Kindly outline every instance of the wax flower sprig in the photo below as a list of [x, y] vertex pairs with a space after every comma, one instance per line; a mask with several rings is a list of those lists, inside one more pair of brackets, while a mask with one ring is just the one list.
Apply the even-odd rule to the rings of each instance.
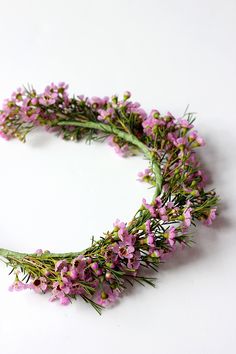
[[44, 127], [48, 132], [53, 132], [64, 139], [77, 141], [83, 138], [90, 140], [106, 140], [122, 157], [142, 153], [149, 162], [149, 166], [138, 175], [140, 181], [148, 182], [154, 190], [153, 199], [149, 202], [143, 199], [139, 208], [130, 222], [115, 221], [112, 230], [103, 234], [97, 241], [93, 240], [92, 244], [85, 250], [58, 254], [40, 250], [30, 254], [17, 252], [0, 248], [1, 259], [12, 269], [15, 279], [9, 290], [33, 289], [36, 293], [50, 293], [50, 301], [59, 300], [61, 304], [68, 304], [72, 299], [81, 298], [92, 306], [100, 313], [102, 308], [116, 301], [128, 284], [137, 283], [154, 285], [154, 279], [144, 275], [143, 269], [157, 270], [159, 265], [180, 245], [190, 245], [192, 241], [191, 225], [195, 225], [199, 221], [210, 226], [216, 215], [218, 197], [214, 190], [205, 190], [207, 177], [196, 154], [196, 148], [203, 146], [204, 141], [193, 128], [194, 116], [190, 113], [176, 119], [170, 112], [163, 116], [154, 108], [148, 115], [140, 104], [130, 100], [131, 94], [126, 91], [121, 99], [116, 95], [102, 98], [96, 97], [89, 98], [81, 95], [69, 97], [67, 84], [62, 83], [48, 85], [42, 93], [37, 93], [34, 88], [20, 88], [12, 94], [10, 99], [5, 100], [0, 115], [0, 135], [6, 139], [17, 138], [24, 142], [28, 133], [36, 127]]

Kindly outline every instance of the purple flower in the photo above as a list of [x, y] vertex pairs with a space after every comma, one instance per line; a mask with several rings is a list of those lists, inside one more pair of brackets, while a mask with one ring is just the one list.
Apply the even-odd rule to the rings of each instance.
[[182, 128], [190, 129], [193, 128], [193, 125], [189, 123], [186, 119], [180, 119], [178, 122], [179, 126]]
[[205, 143], [204, 139], [199, 136], [197, 131], [193, 131], [189, 134], [188, 138], [191, 143], [192, 143], [192, 147], [204, 146], [205, 144]]
[[135, 241], [135, 236], [131, 234], [129, 234], [125, 223], [120, 221], [118, 218], [114, 224], [113, 222], [114, 227], [114, 231], [118, 231], [118, 235], [121, 241], [124, 241], [126, 244], [133, 245]]
[[151, 248], [155, 247], [155, 239], [154, 235], [151, 231], [151, 221], [152, 220], [148, 219], [145, 224], [147, 235], [147, 243]]
[[64, 302], [64, 298], [71, 293], [71, 290], [73, 285], [69, 279], [65, 277], [63, 277], [61, 281], [55, 281], [53, 284], [52, 295], [49, 300], [49, 301], [53, 301], [59, 299], [62, 304], [66, 304]]
[[77, 269], [72, 266], [70, 266], [70, 268], [68, 272], [69, 277], [73, 280], [77, 279], [78, 277], [78, 273]]
[[161, 250], [163, 252], [161, 249], [160, 251], [155, 247], [151, 248], [150, 249], [149, 254], [152, 256], [150, 257], [161, 258], [162, 252], [161, 254]]
[[168, 217], [166, 213], [166, 208], [164, 207], [162, 207], [158, 209], [158, 212], [161, 220], [166, 221], [168, 221]]
[[143, 197], [142, 202], [145, 208], [149, 210], [150, 214], [154, 217], [156, 217], [156, 212], [154, 206], [151, 205], [147, 203], [145, 197], [144, 199]]
[[103, 282], [101, 288], [102, 289], [97, 290], [95, 294], [94, 293], [94, 298], [97, 303], [102, 306], [108, 306], [115, 302], [118, 298], [120, 294], [120, 290], [118, 288], [112, 289], [108, 283]]
[[99, 266], [97, 262], [95, 262], [91, 264], [91, 268], [95, 271], [97, 271], [99, 268]]
[[109, 99], [108, 97], [104, 97], [103, 99], [95, 96], [93, 97], [89, 99], [88, 98], [88, 103], [92, 106], [97, 108], [101, 108], [102, 107], [107, 103]]
[[177, 137], [175, 133], [168, 132], [170, 133], [167, 134], [167, 138], [169, 142], [170, 141], [173, 145], [176, 145], [177, 144], [176, 139], [177, 141]]
[[61, 260], [57, 262], [55, 266], [55, 271], [57, 272], [62, 270], [66, 268], [68, 269], [69, 267], [69, 265], [66, 260]]
[[43, 250], [41, 249], [37, 249], [35, 252], [35, 254], [39, 255], [39, 256], [43, 254]]
[[49, 106], [55, 104], [57, 100], [58, 96], [58, 95], [59, 94], [55, 93], [48, 94], [45, 93], [43, 94], [39, 97], [39, 103], [44, 106]]
[[207, 219], [204, 220], [204, 224], [208, 226], [211, 225], [213, 220], [215, 220], [216, 216], [216, 214], [217, 208], [212, 208], [211, 210], [210, 208], [209, 215], [208, 213]]
[[174, 145], [179, 148], [182, 148], [186, 146], [188, 141], [187, 142], [187, 138], [185, 137], [179, 137], [181, 138], [177, 138], [174, 142]]
[[119, 254], [115, 253], [114, 248], [111, 244], [110, 246], [108, 246], [106, 250], [104, 255], [105, 257], [106, 263], [110, 263], [111, 265], [112, 268], [113, 266], [117, 261], [118, 259], [118, 255]]
[[147, 114], [144, 109], [141, 108], [139, 103], [137, 102], [131, 102], [126, 101], [126, 105], [127, 113], [131, 113], [135, 114], [140, 117], [143, 122], [147, 117]]
[[97, 118], [98, 120], [106, 122], [107, 121], [108, 121], [113, 118], [114, 113], [114, 109], [110, 107], [106, 109], [100, 109], [98, 110], [99, 114]]
[[143, 128], [144, 132], [147, 136], [150, 136], [154, 138], [155, 136], [154, 130], [155, 132], [155, 126], [156, 128], [158, 124], [157, 123], [157, 119], [156, 119], [152, 117], [149, 117], [145, 119], [142, 123]]
[[160, 117], [160, 112], [158, 110], [154, 109], [152, 110], [151, 111], [149, 115], [149, 117], [151, 117], [157, 119]]
[[192, 208], [190, 206], [191, 204], [189, 200], [187, 203], [187, 207], [185, 209], [183, 213], [183, 220], [184, 218], [183, 224], [185, 228], [189, 228], [191, 224], [192, 215], [191, 217]]
[[113, 147], [114, 147], [116, 153], [122, 157], [123, 157], [127, 156], [129, 152], [129, 148], [128, 144], [125, 144], [121, 146], [116, 142], [116, 137], [112, 135], [110, 135], [107, 139], [109, 145]]
[[171, 226], [168, 231], [168, 241], [171, 247], [172, 246], [173, 246], [175, 242], [174, 240], [176, 235], [176, 231], [174, 226]]
[[162, 201], [160, 197], [158, 197], [160, 196], [156, 197], [155, 201], [155, 205], [157, 208], [161, 208], [162, 206]]
[[134, 247], [124, 242], [119, 242], [113, 247], [113, 251], [118, 254], [118, 255], [121, 259], [125, 258], [129, 259], [133, 257]]
[[151, 172], [150, 168], [148, 168], [143, 171], [145, 172], [139, 172], [138, 175], [139, 179], [138, 177], [138, 181], [142, 182], [144, 181], [148, 181], [152, 176], [152, 170]]
[[1, 137], [6, 140], [9, 140], [10, 138], [10, 136], [6, 134], [2, 131], [0, 131], [0, 137]]
[[133, 255], [133, 257], [128, 259], [127, 267], [134, 270], [138, 270], [140, 266], [141, 263], [140, 262], [141, 256], [139, 251], [135, 251]]
[[21, 89], [23, 88], [18, 88], [15, 93], [14, 91], [11, 96], [12, 101], [19, 102], [21, 102], [23, 99], [24, 94], [25, 96], [25, 90]]
[[30, 288], [30, 284], [26, 284], [20, 281], [21, 280], [17, 280], [7, 289], [10, 291], [19, 291], [24, 290]]
[[63, 295], [63, 296], [60, 297], [60, 304], [63, 305], [68, 305], [70, 302], [70, 300], [68, 296]]
[[202, 179], [201, 180], [198, 184], [198, 188], [204, 188], [208, 180], [208, 176], [206, 174], [204, 170], [198, 170], [196, 174], [198, 176]]
[[47, 279], [44, 277], [40, 277], [35, 279], [34, 279], [32, 283], [31, 282], [31, 287], [35, 292], [39, 293], [44, 292], [46, 291], [48, 286], [47, 283]]

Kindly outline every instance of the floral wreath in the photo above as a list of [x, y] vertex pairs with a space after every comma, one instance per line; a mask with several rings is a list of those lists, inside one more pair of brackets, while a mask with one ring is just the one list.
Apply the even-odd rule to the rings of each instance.
[[200, 164], [195, 148], [205, 145], [204, 141], [193, 128], [194, 114], [186, 113], [180, 118], [175, 118], [170, 112], [162, 116], [156, 108], [148, 114], [142, 109], [139, 103], [130, 101], [131, 93], [125, 92], [121, 100], [115, 95], [110, 98], [76, 96], [68, 97], [68, 86], [63, 83], [53, 84], [46, 87], [43, 93], [39, 94], [31, 87], [19, 89], [13, 93], [10, 99], [5, 100], [0, 115], [0, 134], [4, 139], [17, 138], [24, 142], [27, 134], [35, 127], [42, 126], [48, 131], [53, 132], [65, 139], [78, 141], [82, 138], [89, 140], [107, 140], [121, 156], [126, 156], [142, 153], [149, 162], [148, 168], [139, 174], [139, 180], [149, 183], [154, 189], [153, 200], [148, 203], [145, 199], [130, 222], [126, 223], [116, 220], [112, 231], [106, 232], [97, 241], [93, 240], [91, 246], [81, 252], [57, 253], [39, 250], [31, 254], [17, 252], [0, 248], [1, 260], [15, 273], [15, 279], [9, 290], [33, 289], [37, 293], [51, 293], [50, 301], [58, 300], [64, 305], [79, 297], [91, 305], [100, 313], [102, 308], [116, 301], [129, 282], [132, 286], [135, 282], [154, 286], [154, 279], [145, 275], [145, 268], [157, 271], [159, 264], [180, 245], [191, 245], [193, 235], [189, 231], [190, 226], [201, 220], [205, 225], [211, 225], [216, 216], [216, 209], [218, 198], [214, 190], [205, 191], [207, 177]]

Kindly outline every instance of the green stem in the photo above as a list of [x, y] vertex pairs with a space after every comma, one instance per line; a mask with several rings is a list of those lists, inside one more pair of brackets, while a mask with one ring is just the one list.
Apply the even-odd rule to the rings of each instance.
[[[4, 257], [4, 258], [9, 260], [13, 259], [21, 261], [24, 257], [38, 257], [36, 253], [23, 253], [10, 250], [2, 248], [0, 248], [0, 256]], [[83, 253], [84, 251], [80, 252], [76, 252], [58, 253], [44, 253], [41, 255], [40, 256], [41, 260], [43, 257], [44, 259], [49, 258], [57, 259], [58, 258], [74, 258]]]
[[124, 140], [138, 147], [144, 154], [150, 162], [155, 176], [156, 188], [153, 199], [154, 199], [161, 193], [162, 185], [162, 177], [160, 168], [153, 155], [149, 148], [131, 133], [127, 133], [113, 126], [99, 122], [86, 121], [84, 122], [63, 120], [58, 122], [57, 125], [61, 125], [76, 126], [85, 128], [98, 130], [102, 131], [106, 133], [115, 135]]
[[0, 248], [0, 256], [4, 257], [4, 258], [8, 259], [12, 257], [16, 258], [17, 259], [21, 259], [28, 254], [17, 252], [10, 250], [2, 248]]

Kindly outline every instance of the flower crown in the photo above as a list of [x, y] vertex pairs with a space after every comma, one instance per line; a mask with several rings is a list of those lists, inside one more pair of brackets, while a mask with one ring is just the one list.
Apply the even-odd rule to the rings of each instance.
[[46, 87], [43, 93], [39, 94], [31, 87], [20, 89], [13, 93], [10, 99], [5, 100], [0, 115], [0, 134], [4, 139], [17, 138], [24, 142], [27, 134], [35, 127], [42, 126], [49, 132], [53, 132], [64, 139], [77, 141], [83, 138], [90, 140], [106, 140], [119, 155], [126, 156], [142, 153], [149, 161], [149, 166], [145, 171], [139, 173], [139, 180], [146, 182], [152, 186], [154, 191], [152, 201], [148, 202], [144, 199], [131, 221], [126, 223], [116, 220], [111, 231], [105, 233], [97, 241], [93, 240], [91, 246], [81, 252], [51, 253], [40, 249], [31, 254], [22, 253], [0, 248], [0, 255], [2, 259], [15, 275], [15, 280], [10, 290], [32, 289], [38, 293], [51, 293], [50, 301], [58, 300], [64, 305], [79, 297], [91, 305], [100, 313], [102, 308], [116, 301], [128, 284], [137, 283], [154, 285], [154, 278], [146, 277], [142, 271], [146, 268], [157, 270], [160, 263], [180, 245], [190, 245], [193, 239], [189, 229], [198, 220], [209, 226], [215, 218], [218, 199], [214, 190], [205, 191], [207, 177], [199, 161], [195, 149], [204, 145], [204, 141], [193, 128], [194, 115], [186, 112], [183, 117], [176, 119], [170, 112], [163, 116], [155, 108], [148, 115], [139, 103], [130, 101], [130, 92], [125, 92], [122, 99], [115, 95], [110, 98], [76, 96], [68, 97], [68, 86], [63, 83], [53, 84]]

